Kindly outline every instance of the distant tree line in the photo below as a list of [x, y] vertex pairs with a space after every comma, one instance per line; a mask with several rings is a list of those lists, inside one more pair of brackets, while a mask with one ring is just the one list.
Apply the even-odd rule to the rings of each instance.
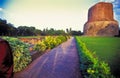
[[31, 26], [32, 27], [24, 26], [20, 26], [16, 28], [13, 24], [9, 23], [6, 22], [8, 21], [1, 19], [0, 20], [0, 36], [35, 36], [39, 35], [43, 36], [50, 35], [80, 35], [84, 34], [80, 31], [76, 31], [71, 29], [73, 28], [67, 29], [66, 28], [66, 32], [63, 30], [56, 30], [53, 28], [47, 29], [49, 28], [42, 29], [44, 30], [36, 29], [35, 27]]
[[17, 28], [16, 28], [11, 24], [6, 22], [8, 21], [0, 19], [0, 35], [5, 35], [3, 36], [11, 35], [15, 35], [16, 31], [17, 33]]
[[80, 36], [84, 34], [80, 31], [72, 30], [72, 28], [68, 29], [68, 27], [66, 30], [67, 34], [75, 36], [75, 35]]
[[119, 29], [119, 35], [114, 36], [116, 37], [120, 37], [120, 27]]

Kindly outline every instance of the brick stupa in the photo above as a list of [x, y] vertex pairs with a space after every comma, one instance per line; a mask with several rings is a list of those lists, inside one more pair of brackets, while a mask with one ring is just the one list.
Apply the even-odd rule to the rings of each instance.
[[119, 28], [118, 23], [115, 19], [114, 21], [113, 7], [112, 3], [101, 2], [99, 3], [98, 3], [91, 7], [88, 12], [88, 21], [85, 23], [84, 28], [84, 35], [89, 36], [114, 36], [119, 34]]

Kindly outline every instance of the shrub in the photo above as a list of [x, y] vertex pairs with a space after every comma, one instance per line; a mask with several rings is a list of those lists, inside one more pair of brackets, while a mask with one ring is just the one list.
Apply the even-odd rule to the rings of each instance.
[[42, 52], [46, 50], [46, 45], [42, 42], [40, 42], [36, 44], [33, 48], [35, 50], [39, 52]]
[[46, 46], [47, 49], [52, 49], [57, 46], [63, 42], [67, 41], [67, 40], [66, 36], [49, 36], [45, 37], [45, 39], [43, 41], [43, 42]]
[[45, 39], [41, 40], [43, 41], [38, 43], [34, 46], [34, 50], [36, 50], [40, 52], [42, 52], [46, 50], [47, 49], [52, 49], [57, 46], [61, 44], [61, 43], [66, 41], [67, 39], [67, 37], [65, 36], [46, 36]]
[[67, 39], [67, 36], [61, 36], [63, 35], [56, 37], [59, 39], [63, 42], [67, 41], [68, 37]]
[[96, 56], [95, 52], [90, 52], [87, 48], [85, 44], [85, 43], [82, 42], [79, 38], [80, 37], [76, 37], [78, 52], [79, 50], [80, 62], [80, 69], [84, 78], [115, 78], [111, 75], [110, 70], [110, 68], [108, 64], [106, 62], [99, 60], [100, 59]]
[[54, 37], [50, 36], [46, 36], [44, 40], [43, 41], [43, 42], [46, 46], [47, 49], [53, 49], [56, 45], [56, 41]]
[[22, 42], [18, 39], [17, 38], [7, 37], [3, 37], [3, 39], [7, 40], [9, 42], [10, 46], [12, 49], [13, 54], [14, 68], [14, 72], [17, 72], [23, 70], [26, 66], [27, 68], [27, 66], [31, 61], [31, 57], [29, 51], [29, 45]]

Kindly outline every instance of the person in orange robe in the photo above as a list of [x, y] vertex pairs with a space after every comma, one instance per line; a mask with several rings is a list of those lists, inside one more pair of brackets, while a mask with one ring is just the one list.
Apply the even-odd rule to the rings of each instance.
[[12, 52], [10, 46], [8, 42], [2, 39], [0, 39], [0, 78], [13, 78], [13, 59]]

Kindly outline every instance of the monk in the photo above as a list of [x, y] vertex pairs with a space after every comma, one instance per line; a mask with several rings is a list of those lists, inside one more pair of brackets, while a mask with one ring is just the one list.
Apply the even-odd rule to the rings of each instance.
[[13, 58], [12, 54], [11, 49], [8, 42], [0, 38], [0, 78], [13, 78]]

